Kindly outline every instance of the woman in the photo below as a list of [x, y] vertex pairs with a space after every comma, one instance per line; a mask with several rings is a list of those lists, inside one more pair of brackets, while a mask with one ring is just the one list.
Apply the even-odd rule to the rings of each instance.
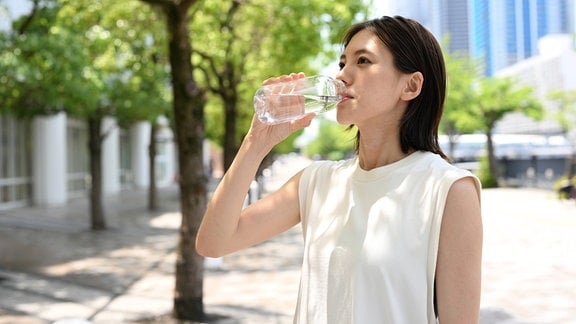
[[[301, 222], [305, 240], [304, 254], [295, 323], [455, 323], [478, 323], [479, 318], [482, 229], [480, 207], [480, 184], [473, 175], [446, 162], [436, 139], [445, 95], [445, 70], [441, 51], [434, 37], [417, 22], [400, 17], [384, 17], [352, 26], [345, 38], [338, 77], [348, 86], [345, 97], [337, 106], [337, 120], [341, 124], [357, 127], [357, 156], [349, 160], [316, 162], [298, 173], [276, 192], [241, 210], [245, 195], [261, 161], [274, 146], [293, 132], [309, 125], [313, 115], [288, 123], [270, 126], [254, 119], [233, 163], [217, 189], [208, 207], [197, 237], [197, 251], [204, 256], [221, 256], [258, 243], [282, 232]], [[303, 73], [268, 79], [265, 84], [301, 78]]]

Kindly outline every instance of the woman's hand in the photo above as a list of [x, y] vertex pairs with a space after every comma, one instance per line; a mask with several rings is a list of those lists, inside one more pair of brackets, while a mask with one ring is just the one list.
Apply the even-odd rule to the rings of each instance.
[[[262, 145], [262, 149], [269, 151], [276, 145], [295, 132], [310, 125], [311, 122], [315, 115], [314, 113], [304, 114], [302, 118], [288, 122], [277, 124], [267, 124], [263, 123], [254, 115], [250, 129], [246, 138], [256, 143], [260, 143]], [[261, 84], [266, 85], [278, 83], [287, 82], [298, 79], [305, 78], [305, 74], [301, 72], [299, 73], [292, 73], [289, 75], [284, 75], [267, 79]]]

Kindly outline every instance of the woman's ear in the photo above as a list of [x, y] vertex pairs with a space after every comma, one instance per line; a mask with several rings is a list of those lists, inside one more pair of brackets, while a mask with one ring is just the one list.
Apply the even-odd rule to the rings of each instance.
[[415, 98], [420, 94], [423, 84], [424, 79], [421, 72], [415, 72], [407, 76], [408, 77], [406, 81], [405, 87], [400, 98], [406, 101], [409, 101]]

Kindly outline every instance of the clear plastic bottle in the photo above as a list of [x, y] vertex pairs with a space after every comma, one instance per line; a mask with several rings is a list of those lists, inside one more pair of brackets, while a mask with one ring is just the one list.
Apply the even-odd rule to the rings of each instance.
[[254, 106], [255, 112], [260, 121], [269, 124], [276, 124], [286, 122], [297, 119], [308, 113], [321, 113], [333, 109], [342, 98], [346, 90], [344, 83], [331, 77], [318, 75], [289, 81], [290, 82], [277, 83], [266, 85], [256, 91], [254, 98]]

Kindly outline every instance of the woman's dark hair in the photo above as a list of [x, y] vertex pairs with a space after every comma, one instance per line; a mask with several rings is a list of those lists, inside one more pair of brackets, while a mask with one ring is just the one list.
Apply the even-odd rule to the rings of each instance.
[[[355, 35], [365, 29], [374, 33], [390, 51], [393, 57], [393, 64], [400, 71], [407, 74], [419, 71], [423, 76], [422, 90], [418, 96], [410, 101], [404, 115], [401, 120], [400, 131], [401, 148], [404, 153], [408, 153], [410, 149], [434, 152], [446, 159], [446, 155], [442, 151], [438, 142], [438, 129], [443, 110], [446, 88], [446, 74], [444, 60], [440, 46], [432, 34], [420, 24], [414, 20], [398, 16], [392, 17], [385, 16], [383, 17], [356, 24], [350, 27], [343, 40], [344, 49]], [[358, 151], [360, 132], [358, 131], [356, 142], [356, 151]]]

